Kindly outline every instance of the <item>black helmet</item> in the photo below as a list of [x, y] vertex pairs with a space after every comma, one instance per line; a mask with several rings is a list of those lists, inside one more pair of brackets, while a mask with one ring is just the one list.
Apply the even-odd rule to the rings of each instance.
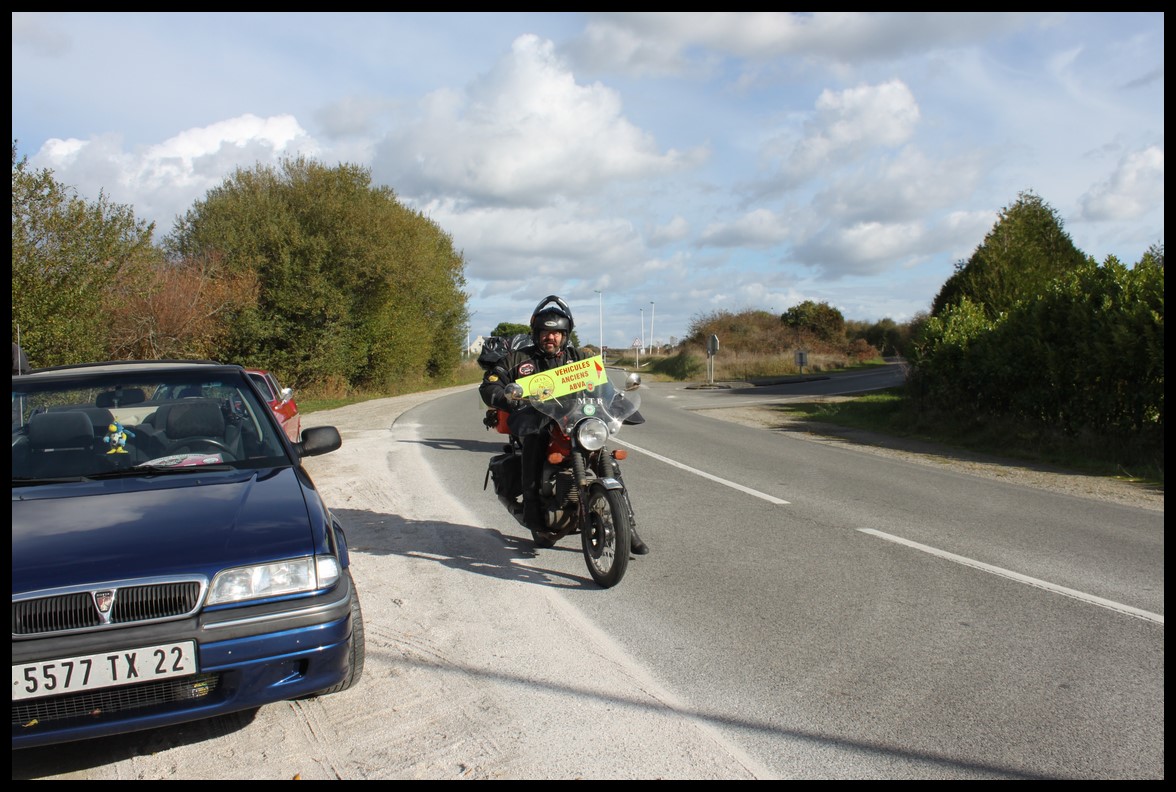
[[549, 295], [537, 304], [530, 319], [531, 337], [535, 345], [539, 346], [539, 334], [541, 330], [558, 330], [564, 332], [564, 346], [568, 345], [574, 325], [572, 314], [565, 301], [555, 295]]

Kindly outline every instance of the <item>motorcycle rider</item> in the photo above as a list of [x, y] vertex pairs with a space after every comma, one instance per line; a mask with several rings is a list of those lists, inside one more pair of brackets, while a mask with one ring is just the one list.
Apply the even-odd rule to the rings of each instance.
[[[511, 344], [497, 363], [487, 367], [479, 391], [483, 402], [488, 406], [510, 412], [508, 423], [511, 433], [520, 438], [522, 446], [521, 472], [523, 489], [524, 523], [530, 530], [546, 530], [546, 526], [539, 498], [539, 487], [546, 436], [542, 429], [547, 419], [528, 405], [518, 406], [506, 397], [506, 386], [524, 377], [561, 366], [587, 357], [571, 344], [571, 335], [574, 325], [572, 314], [565, 301], [555, 295], [550, 295], [538, 303], [530, 319], [530, 340], [521, 344]], [[634, 526], [631, 535], [630, 552], [636, 555], [646, 555], [650, 550], [638, 535]]]

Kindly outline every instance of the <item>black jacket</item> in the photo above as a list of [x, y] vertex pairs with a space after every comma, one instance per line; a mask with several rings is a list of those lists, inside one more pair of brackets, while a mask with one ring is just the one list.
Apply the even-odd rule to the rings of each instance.
[[501, 359], [486, 370], [479, 391], [482, 400], [489, 407], [512, 411], [508, 423], [514, 435], [526, 435], [537, 431], [545, 419], [536, 411], [528, 406], [518, 410], [505, 396], [506, 386], [524, 377], [583, 359], [584, 355], [573, 346], [566, 345], [558, 356], [547, 358], [531, 340], [519, 346], [508, 350]]
[[580, 360], [584, 357], [578, 349], [569, 345], [565, 346], [558, 356], [549, 358], [542, 354], [532, 341], [515, 348], [508, 350], [502, 358], [486, 370], [479, 391], [481, 397], [486, 406], [509, 410], [512, 406], [505, 394], [505, 387], [521, 378], [562, 366], [568, 363]]

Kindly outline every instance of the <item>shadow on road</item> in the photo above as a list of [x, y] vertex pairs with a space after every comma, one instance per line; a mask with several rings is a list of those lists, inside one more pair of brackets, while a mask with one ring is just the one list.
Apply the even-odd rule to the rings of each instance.
[[132, 759], [137, 756], [146, 756], [232, 734], [248, 727], [254, 721], [258, 710], [253, 709], [178, 725], [57, 745], [12, 751], [12, 780], [28, 780], [73, 773]]
[[[398, 515], [359, 510], [335, 509], [333, 513], [342, 521], [350, 551], [379, 555], [396, 555], [417, 559], [428, 559], [448, 567], [473, 574], [563, 589], [600, 589], [590, 576], [566, 573], [555, 568], [531, 565], [540, 555], [530, 537], [514, 536], [491, 529], [442, 521], [405, 519]], [[554, 547], [541, 550], [543, 555], [571, 553], [578, 557], [582, 554], [580, 535], [570, 535]]]

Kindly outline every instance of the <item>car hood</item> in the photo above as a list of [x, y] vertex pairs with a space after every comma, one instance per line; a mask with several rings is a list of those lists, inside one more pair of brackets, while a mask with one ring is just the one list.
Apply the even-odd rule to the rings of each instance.
[[223, 568], [314, 553], [315, 540], [301, 482], [293, 467], [249, 471], [164, 476], [147, 479], [119, 479], [13, 489], [12, 508], [12, 569], [14, 594], [64, 586], [165, 575], [203, 574], [210, 577]]

